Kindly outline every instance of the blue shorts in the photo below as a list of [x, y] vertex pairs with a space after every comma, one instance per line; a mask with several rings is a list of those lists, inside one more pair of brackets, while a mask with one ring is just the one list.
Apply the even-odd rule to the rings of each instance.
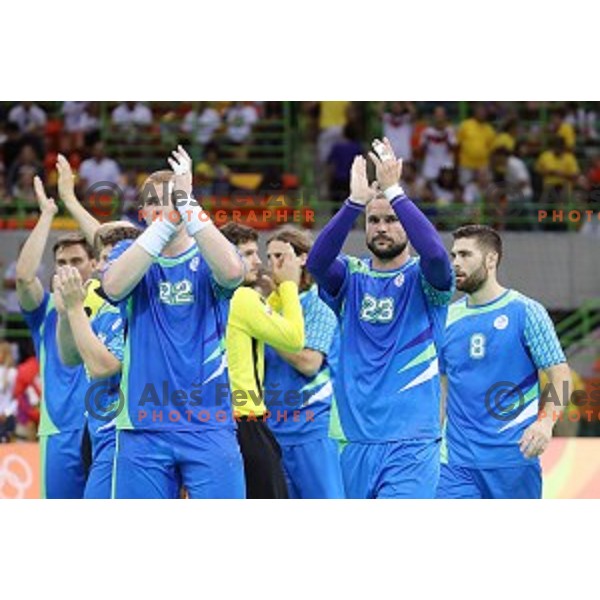
[[440, 480], [436, 497], [440, 499], [539, 499], [542, 495], [542, 475], [539, 461], [535, 461], [530, 465], [492, 469], [475, 469], [444, 464], [441, 467]]
[[114, 459], [116, 444], [116, 431], [111, 429], [92, 436], [92, 462], [84, 494], [84, 499], [110, 499], [112, 492], [112, 474], [114, 466]]
[[339, 457], [338, 443], [328, 438], [324, 438], [302, 443], [292, 444], [285, 444], [280, 442], [283, 464], [290, 498], [299, 499], [341, 499], [345, 497]]
[[87, 469], [84, 463], [82, 452], [82, 446], [85, 429], [80, 429], [75, 431], [40, 436], [40, 449], [41, 497], [49, 499], [83, 499], [87, 475]]
[[378, 443], [373, 444], [350, 442], [343, 449], [341, 455], [341, 464], [346, 496], [353, 499], [392, 498], [404, 499], [417, 498], [434, 499], [439, 477], [440, 451], [440, 439], [434, 440], [416, 440], [400, 442]]
[[179, 498], [182, 485], [186, 489], [190, 498], [245, 498], [245, 486], [243, 462], [234, 429], [219, 429], [202, 431], [182, 432], [127, 430], [117, 431], [113, 478], [113, 498]]

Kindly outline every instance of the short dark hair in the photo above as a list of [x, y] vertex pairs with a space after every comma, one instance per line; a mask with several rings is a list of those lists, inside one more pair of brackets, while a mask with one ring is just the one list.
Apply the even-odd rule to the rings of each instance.
[[502, 240], [499, 234], [491, 227], [483, 225], [469, 224], [456, 229], [452, 234], [454, 240], [461, 239], [475, 239], [478, 245], [484, 250], [496, 252], [498, 256], [498, 267], [500, 264], [503, 253]]
[[220, 228], [220, 232], [233, 244], [237, 246], [245, 243], [258, 241], [258, 233], [253, 228], [233, 222], [228, 222]]
[[101, 251], [101, 247], [108, 246], [114, 246], [119, 242], [125, 240], [135, 240], [141, 235], [142, 231], [132, 225], [133, 226], [117, 226], [109, 228], [106, 232], [99, 231], [97, 232], [94, 239], [94, 248], [98, 256]]
[[60, 236], [52, 248], [53, 254], [55, 258], [58, 251], [71, 246], [81, 245], [90, 259], [94, 259], [94, 252], [92, 247], [88, 242], [83, 233], [79, 232], [75, 232]]

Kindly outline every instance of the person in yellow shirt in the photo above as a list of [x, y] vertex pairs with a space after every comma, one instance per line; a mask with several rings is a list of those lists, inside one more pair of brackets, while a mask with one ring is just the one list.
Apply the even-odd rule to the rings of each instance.
[[300, 352], [304, 347], [305, 336], [303, 315], [299, 294], [299, 290], [302, 268], [301, 261], [289, 244], [286, 252], [276, 261], [272, 261], [273, 277], [281, 308], [281, 314], [273, 309], [253, 287], [257, 284], [262, 263], [258, 251], [258, 236], [255, 230], [246, 226], [231, 222], [220, 228], [223, 235], [236, 246], [242, 257], [246, 268], [244, 285], [235, 292], [231, 300], [226, 332], [226, 346], [234, 415], [238, 426], [237, 433], [244, 464], [246, 484], [246, 497], [253, 499], [272, 499], [289, 497], [281, 459], [281, 449], [267, 424], [268, 414], [264, 402], [264, 347], [265, 343], [279, 350], [291, 353]]
[[574, 150], [576, 143], [576, 134], [574, 126], [566, 120], [566, 113], [563, 109], [559, 108], [551, 115], [550, 130], [553, 136], [557, 136], [563, 139], [567, 150], [572, 151]]
[[496, 136], [495, 130], [487, 121], [487, 114], [484, 106], [478, 105], [475, 109], [473, 116], [463, 121], [460, 125], [457, 136], [459, 148], [460, 181], [463, 186], [472, 180], [478, 170], [488, 167], [490, 156]]
[[570, 194], [572, 187], [580, 172], [579, 166], [575, 157], [572, 153], [566, 150], [566, 145], [563, 138], [557, 137], [552, 141], [551, 147], [540, 155], [536, 163], [536, 171], [543, 177], [543, 189], [545, 195], [553, 191], [559, 194], [559, 198], [563, 200], [565, 195]]
[[518, 123], [516, 119], [509, 119], [506, 123], [501, 133], [497, 134], [492, 145], [492, 150], [494, 151], [500, 148], [508, 150], [510, 154], [513, 154], [517, 143], [518, 127]]

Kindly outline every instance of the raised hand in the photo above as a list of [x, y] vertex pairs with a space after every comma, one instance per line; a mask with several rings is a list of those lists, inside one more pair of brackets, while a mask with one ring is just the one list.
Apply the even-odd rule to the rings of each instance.
[[297, 256], [291, 244], [287, 243], [287, 246], [285, 252], [275, 259], [272, 264], [273, 278], [277, 285], [287, 281], [294, 281], [299, 287], [302, 270], [302, 263], [301, 258]]
[[70, 310], [82, 307], [86, 296], [86, 291], [79, 272], [75, 267], [67, 266], [59, 267], [55, 278], [58, 278], [57, 285], [58, 291], [62, 297], [64, 308], [67, 312]]
[[39, 176], [35, 176], [33, 181], [35, 194], [40, 210], [42, 214], [47, 214], [53, 217], [57, 214], [58, 208], [54, 199], [47, 196], [42, 182]]
[[383, 159], [374, 152], [369, 152], [369, 157], [375, 166], [376, 170], [376, 176], [381, 190], [385, 190], [399, 183], [402, 173], [402, 159], [397, 159], [394, 151], [388, 139], [384, 137], [383, 142], [376, 139], [373, 143], [373, 147], [383, 147], [380, 153], [383, 157]]
[[62, 154], [58, 154], [56, 166], [58, 173], [58, 190], [59, 198], [66, 204], [73, 201], [78, 202], [75, 193], [75, 177], [68, 161]]
[[377, 194], [377, 182], [373, 182], [373, 184], [369, 185], [366, 167], [366, 160], [361, 156], [356, 156], [353, 162], [351, 170], [350, 187], [350, 197], [353, 202], [364, 205], [368, 204]]
[[64, 316], [66, 314], [66, 310], [64, 302], [61, 291], [61, 285], [59, 275], [55, 274], [52, 280], [52, 287], [54, 303], [57, 311], [59, 314]]
[[172, 157], [167, 158], [168, 162], [175, 174], [174, 185], [174, 191], [184, 191], [189, 197], [192, 192], [192, 180], [193, 176], [192, 171], [192, 159], [182, 146], [178, 145], [177, 149], [172, 152]]

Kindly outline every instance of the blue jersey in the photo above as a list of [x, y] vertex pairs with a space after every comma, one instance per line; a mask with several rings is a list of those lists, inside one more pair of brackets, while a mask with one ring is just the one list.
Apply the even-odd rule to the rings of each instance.
[[268, 346], [265, 347], [265, 367], [264, 392], [266, 405], [270, 412], [269, 426], [280, 442], [291, 444], [328, 437], [329, 423], [333, 391], [330, 363], [332, 353], [337, 353], [339, 345], [339, 336], [336, 317], [330, 308], [319, 298], [315, 285], [309, 290], [300, 294], [305, 326], [305, 348], [320, 352], [324, 357], [321, 368], [315, 376], [306, 376], [280, 357], [274, 349]]
[[39, 430], [39, 435], [48, 435], [79, 430], [85, 426], [85, 398], [88, 388], [88, 383], [82, 366], [65, 366], [61, 361], [56, 339], [56, 332], [58, 317], [52, 296], [46, 291], [39, 307], [31, 312], [22, 311], [25, 320], [31, 332], [40, 367], [40, 376], [43, 393]]
[[426, 281], [417, 258], [411, 258], [399, 269], [392, 271], [378, 271], [372, 268], [371, 261], [348, 257], [340, 257], [346, 267], [345, 279], [337, 297], [332, 297], [322, 288], [318, 291], [338, 316], [341, 329], [341, 350], [334, 380], [336, 406], [331, 415], [339, 417], [338, 436], [352, 442], [386, 442], [436, 438], [440, 436], [439, 417], [440, 390], [438, 352], [443, 335], [447, 309], [453, 291], [437, 291]]
[[513, 290], [508, 290], [497, 299], [485, 305], [468, 307], [466, 296], [450, 306], [448, 317], [446, 337], [442, 353], [442, 369], [448, 379], [447, 420], [446, 428], [447, 460], [450, 465], [484, 468], [512, 467], [532, 463], [520, 453], [519, 442], [525, 429], [535, 421], [538, 415], [540, 395], [538, 371], [566, 361], [548, 313], [539, 303]]
[[[125, 407], [117, 417], [117, 429], [187, 431], [205, 429], [233, 428], [225, 346], [225, 319], [221, 297], [232, 293], [220, 287], [214, 280], [207, 264], [195, 244], [178, 257], [158, 257], [139, 283], [121, 304], [127, 323], [121, 386]], [[115, 246], [109, 260], [114, 261], [133, 241], [124, 241]]]
[[[90, 390], [86, 403], [86, 413], [91, 437], [94, 443], [105, 431], [114, 436], [115, 423], [118, 411], [124, 408], [120, 395], [121, 372], [102, 380], [90, 380], [88, 375]], [[112, 354], [121, 362], [123, 361], [125, 323], [118, 309], [106, 301], [99, 309], [92, 323], [92, 328], [97, 337]]]

